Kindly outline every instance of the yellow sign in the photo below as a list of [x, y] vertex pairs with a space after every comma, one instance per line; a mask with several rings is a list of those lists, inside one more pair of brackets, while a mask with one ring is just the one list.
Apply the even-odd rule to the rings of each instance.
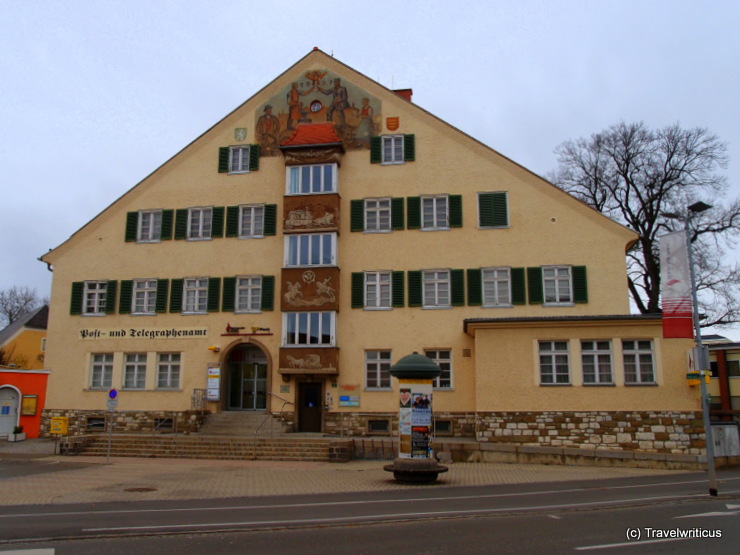
[[23, 416], [35, 416], [37, 411], [38, 397], [37, 395], [23, 395], [22, 399], [21, 414]]
[[68, 432], [68, 417], [51, 417], [51, 424], [50, 433], [55, 434], [66, 435]]

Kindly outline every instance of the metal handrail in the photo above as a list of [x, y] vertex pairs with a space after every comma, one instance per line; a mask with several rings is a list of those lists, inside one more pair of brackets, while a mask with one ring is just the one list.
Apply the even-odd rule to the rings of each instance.
[[[253, 455], [252, 459], [256, 461], [256, 450], [260, 432], [262, 428], [268, 420], [268, 419], [272, 420], [272, 413], [268, 413], [265, 418], [255, 431], [255, 441], [253, 447]], [[279, 414], [282, 414], [284, 407], [289, 404], [295, 404], [271, 392], [266, 392], [267, 394], [277, 398], [283, 401]], [[270, 431], [270, 438], [273, 439], [273, 428], [271, 424]]]

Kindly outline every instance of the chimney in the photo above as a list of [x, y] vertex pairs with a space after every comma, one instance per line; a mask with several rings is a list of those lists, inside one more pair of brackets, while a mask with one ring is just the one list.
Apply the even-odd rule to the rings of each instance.
[[399, 89], [392, 91], [396, 94], [401, 97], [410, 102], [412, 101], [412, 96], [413, 92], [412, 89], [408, 88], [409, 89]]

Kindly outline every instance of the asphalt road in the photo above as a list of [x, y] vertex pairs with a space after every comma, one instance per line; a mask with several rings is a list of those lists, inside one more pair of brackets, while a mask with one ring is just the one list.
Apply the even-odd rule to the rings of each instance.
[[616, 550], [631, 553], [655, 553], [663, 550], [681, 553], [736, 553], [740, 540], [740, 470], [718, 472], [720, 498], [711, 498], [708, 494], [705, 473], [607, 480], [461, 488], [418, 487], [409, 490], [343, 494], [225, 499], [205, 501], [152, 502], [13, 507], [0, 507], [0, 550], [52, 547], [57, 554], [76, 553], [160, 553], [164, 550], [180, 553], [382, 553], [410, 550], [416, 553], [530, 553]]

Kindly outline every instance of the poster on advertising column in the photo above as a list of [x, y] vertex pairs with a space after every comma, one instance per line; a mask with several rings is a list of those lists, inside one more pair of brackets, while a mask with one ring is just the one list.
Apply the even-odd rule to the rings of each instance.
[[431, 442], [432, 438], [432, 384], [431, 380], [405, 380], [400, 380], [399, 434], [400, 438], [399, 453], [399, 458], [432, 458]]
[[221, 364], [222, 363], [208, 363], [207, 372], [207, 401], [219, 401], [220, 399]]

